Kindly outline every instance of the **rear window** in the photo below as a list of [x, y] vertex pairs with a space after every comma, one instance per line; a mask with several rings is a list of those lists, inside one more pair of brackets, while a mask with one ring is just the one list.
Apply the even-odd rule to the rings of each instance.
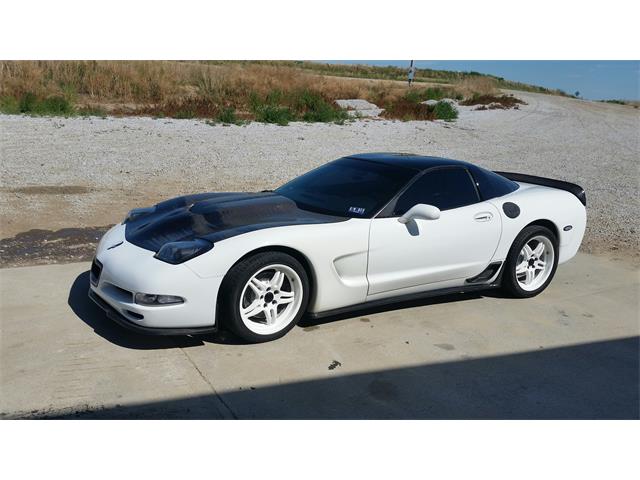
[[487, 200], [505, 195], [519, 189], [519, 184], [493, 172], [479, 167], [474, 167], [470, 170], [476, 182], [478, 189], [483, 200]]

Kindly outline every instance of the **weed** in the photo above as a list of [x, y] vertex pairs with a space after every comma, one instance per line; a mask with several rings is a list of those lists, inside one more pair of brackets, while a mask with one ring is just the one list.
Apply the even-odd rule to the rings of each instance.
[[[527, 103], [511, 95], [503, 95], [499, 96], [486, 94], [487, 95], [483, 95], [476, 94], [461, 102], [461, 105], [469, 106], [478, 105], [482, 105], [498, 104], [506, 109], [511, 108], [515, 108], [519, 104], [525, 105]], [[490, 108], [497, 108], [495, 106]]]
[[302, 120], [309, 122], [343, 122], [348, 116], [347, 112], [340, 108], [330, 103], [320, 93], [307, 90], [300, 92], [296, 92], [294, 96], [295, 108], [302, 116]]
[[7, 114], [20, 114], [20, 103], [15, 97], [11, 96], [2, 96], [0, 99], [0, 112]]
[[[507, 81], [502, 78], [473, 73], [417, 69], [414, 87], [408, 89], [406, 84], [386, 80], [406, 80], [406, 68], [327, 64], [299, 61], [60, 61], [0, 61], [0, 109], [6, 113], [23, 113], [49, 115], [72, 115], [77, 104], [79, 114], [88, 114], [91, 110], [79, 106], [109, 104], [110, 115], [147, 115], [155, 117], [203, 118], [232, 123], [233, 119], [270, 121], [282, 124], [295, 120], [314, 122], [343, 122], [348, 117], [334, 103], [337, 99], [360, 98], [387, 108], [386, 117], [402, 119], [431, 119], [436, 117], [431, 110], [417, 105], [425, 100], [458, 99], [484, 95], [495, 95], [498, 88], [510, 88], [557, 93], [536, 87]], [[418, 82], [432, 82], [438, 85], [425, 85]], [[366, 79], [378, 79], [374, 83]]]
[[98, 106], [91, 106], [87, 105], [76, 110], [76, 114], [87, 117], [89, 116], [93, 116], [105, 118], [107, 114], [106, 110]]
[[19, 105], [19, 109], [21, 113], [33, 113], [37, 105], [37, 98], [35, 94], [31, 92], [26, 92], [20, 100]]
[[417, 103], [409, 100], [403, 97], [393, 102], [388, 103], [381, 115], [385, 118], [394, 119], [399, 119], [404, 121], [415, 120], [434, 120], [436, 117], [433, 108], [421, 103]]
[[255, 113], [256, 121], [260, 122], [277, 124], [283, 126], [287, 125], [290, 121], [294, 120], [294, 115], [288, 107], [283, 107], [266, 104], [257, 108], [254, 113]]
[[448, 121], [452, 121], [458, 118], [458, 111], [455, 106], [451, 103], [446, 101], [439, 101], [434, 107], [434, 113], [437, 119]]
[[239, 124], [241, 123], [237, 117], [236, 113], [235, 108], [231, 107], [224, 107], [221, 111], [216, 118], [218, 122], [226, 124]]
[[54, 96], [45, 99], [37, 103], [34, 113], [42, 115], [71, 115], [74, 113], [74, 109], [71, 103], [66, 98], [58, 96]]

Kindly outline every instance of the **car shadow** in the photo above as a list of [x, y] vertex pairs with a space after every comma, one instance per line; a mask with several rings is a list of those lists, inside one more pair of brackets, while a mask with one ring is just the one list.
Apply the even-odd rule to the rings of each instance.
[[72, 284], [68, 298], [68, 304], [77, 317], [96, 332], [95, 333], [110, 342], [124, 348], [144, 350], [179, 348], [184, 348], [203, 345], [207, 343], [230, 344], [243, 344], [242, 340], [224, 331], [213, 334], [190, 336], [157, 336], [141, 334], [127, 329], [117, 324], [108, 318], [105, 312], [88, 298], [89, 280], [89, 270], [79, 275]]
[[[230, 345], [246, 345], [245, 341], [228, 331], [222, 330], [212, 334], [188, 336], [158, 336], [141, 334], [127, 329], [114, 322], [107, 317], [105, 312], [88, 298], [89, 280], [89, 270], [80, 274], [73, 283], [68, 296], [68, 304], [77, 317], [107, 341], [124, 348], [143, 350], [185, 348], [203, 345], [207, 343]], [[298, 324], [298, 328], [303, 328], [331, 323], [384, 312], [481, 298], [485, 296], [498, 297], [505, 297], [500, 290], [493, 289], [482, 292], [455, 294], [394, 303], [382, 306], [372, 307], [366, 307], [346, 313], [319, 318], [312, 318], [307, 315], [302, 318]]]
[[495, 289], [488, 289], [487, 291], [467, 293], [458, 293], [420, 299], [415, 299], [408, 301], [402, 301], [374, 307], [363, 307], [344, 313], [318, 318], [314, 318], [308, 315], [302, 318], [298, 325], [300, 327], [304, 327], [316, 326], [359, 317], [392, 311], [455, 302], [459, 302], [487, 297], [502, 298], [509, 298], [499, 290]]

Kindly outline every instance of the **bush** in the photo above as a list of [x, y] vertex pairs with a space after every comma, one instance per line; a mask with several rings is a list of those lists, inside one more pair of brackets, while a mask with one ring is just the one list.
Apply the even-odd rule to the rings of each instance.
[[385, 105], [385, 109], [381, 114], [384, 118], [399, 119], [404, 121], [415, 120], [432, 120], [436, 119], [433, 109], [424, 104], [408, 101], [405, 96], [395, 101], [389, 103]]
[[194, 111], [189, 109], [180, 109], [182, 110], [177, 110], [172, 116], [173, 118], [178, 119], [191, 119], [195, 118], [196, 115]]
[[434, 112], [437, 119], [445, 120], [450, 121], [454, 120], [458, 118], [458, 111], [454, 105], [449, 102], [445, 101], [439, 101], [434, 108]]
[[29, 91], [19, 98], [11, 96], [5, 96], [0, 98], [0, 110], [2, 113], [13, 114], [48, 115], [61, 115], [68, 116], [76, 113], [72, 104], [64, 97], [58, 96], [54, 96], [42, 99]]
[[50, 97], [43, 100], [36, 105], [35, 113], [43, 115], [70, 115], [74, 113], [73, 105], [64, 97], [54, 96], [56, 97]]
[[34, 111], [37, 104], [37, 99], [36, 95], [30, 92], [26, 92], [22, 97], [21, 96], [19, 109], [21, 113], [31, 113]]
[[320, 93], [305, 90], [295, 96], [296, 109], [302, 114], [302, 120], [309, 122], [342, 122], [348, 118], [348, 114], [340, 108], [329, 103]]
[[257, 108], [254, 113], [255, 113], [256, 121], [260, 122], [277, 124], [283, 126], [287, 125], [290, 121], [294, 120], [294, 116], [288, 107], [281, 107], [273, 105], [262, 105]]
[[461, 102], [461, 105], [469, 106], [478, 105], [488, 105], [493, 103], [502, 105], [505, 109], [514, 108], [519, 104], [525, 105], [527, 103], [511, 95], [500, 95], [502, 96], [488, 95], [474, 94], [469, 98]]
[[236, 124], [240, 123], [237, 117], [236, 113], [235, 108], [231, 107], [223, 107], [219, 114], [217, 115], [216, 120], [219, 122], [227, 124]]
[[20, 102], [15, 97], [11, 96], [4, 96], [0, 98], [0, 112], [7, 114], [20, 114]]
[[85, 106], [77, 110], [77, 113], [82, 116], [88, 117], [89, 116], [93, 116], [105, 118], [107, 115], [107, 111], [99, 106]]

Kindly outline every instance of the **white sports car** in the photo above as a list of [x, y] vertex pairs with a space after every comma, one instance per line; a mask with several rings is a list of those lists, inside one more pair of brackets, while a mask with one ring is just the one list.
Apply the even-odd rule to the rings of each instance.
[[406, 154], [376, 153], [349, 156], [324, 165], [293, 180], [274, 191], [255, 193], [208, 193], [178, 197], [150, 207], [132, 210], [123, 222], [110, 229], [100, 241], [91, 270], [89, 295], [114, 321], [140, 332], [173, 335], [207, 333], [225, 326], [249, 342], [269, 341], [285, 335], [305, 313], [317, 317], [413, 298], [502, 287], [515, 297], [531, 297], [543, 291], [553, 278], [557, 265], [574, 257], [581, 243], [586, 225], [586, 197], [583, 188], [567, 182], [520, 174], [492, 172], [462, 161]]

